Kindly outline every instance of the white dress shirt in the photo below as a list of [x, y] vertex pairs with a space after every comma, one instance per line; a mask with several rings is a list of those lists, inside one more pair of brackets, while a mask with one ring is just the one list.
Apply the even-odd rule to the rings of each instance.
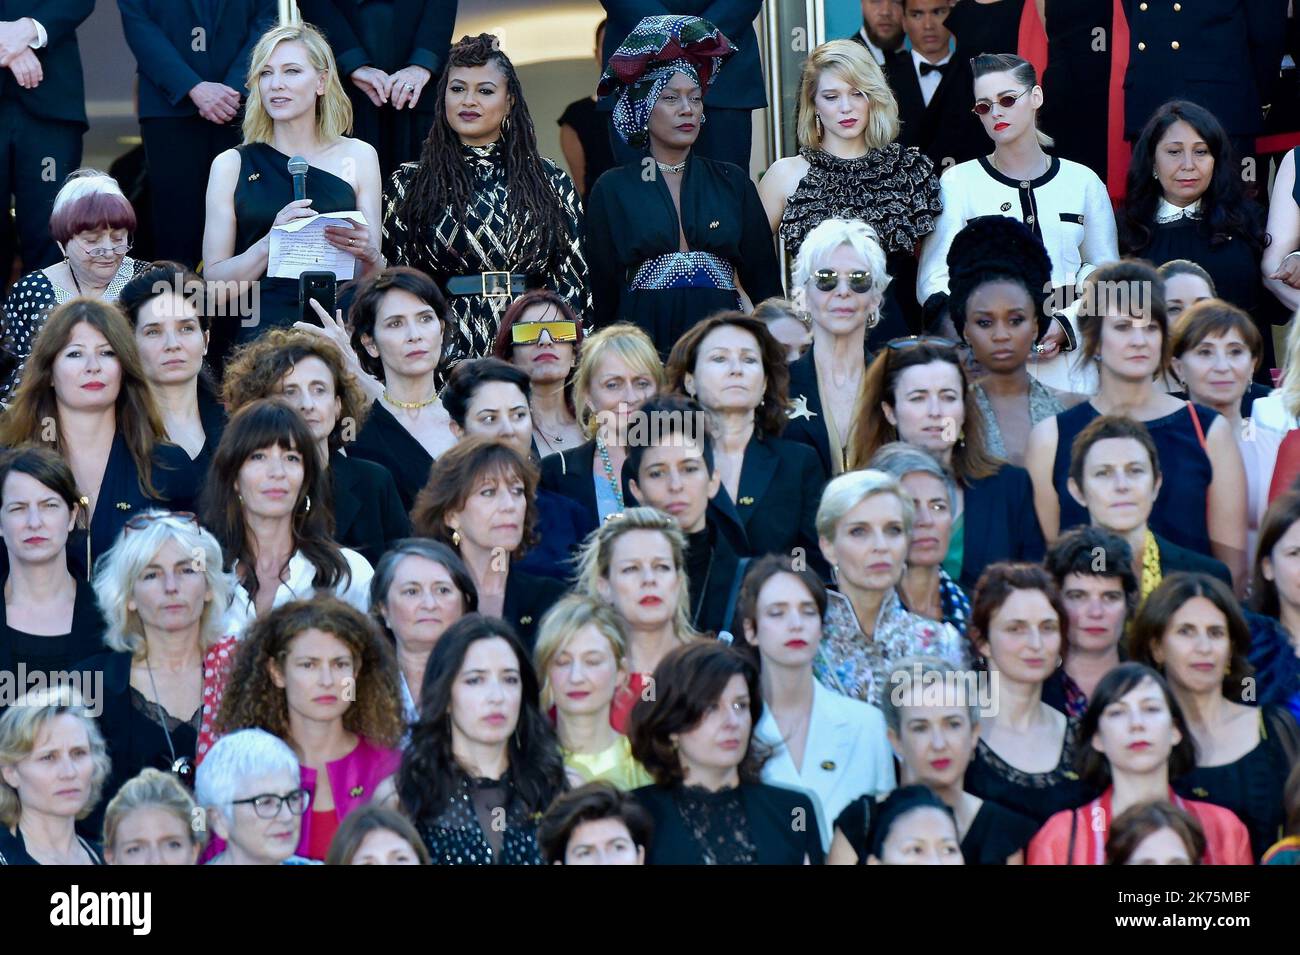
[[[858, 31], [858, 35], [878, 65], [884, 66], [886, 57], [886, 51], [874, 43], [870, 38], [864, 26]], [[901, 51], [904, 47], [900, 44], [894, 52]]]
[[[374, 569], [357, 551], [344, 547], [339, 549], [348, 566], [349, 579], [334, 588], [333, 595], [364, 613], [369, 612], [369, 591]], [[319, 593], [313, 584], [317, 569], [302, 552], [298, 550], [289, 561], [287, 577], [277, 588], [273, 602], [273, 608], [295, 600], [314, 598]], [[254, 601], [242, 584], [236, 584], [231, 605], [224, 619], [222, 633], [235, 635], [242, 639], [245, 631], [257, 615]]]
[[[910, 51], [914, 69], [916, 73], [925, 105], [928, 107], [943, 78], [944, 74], [937, 71], [929, 71], [925, 75], [921, 75], [921, 63], [930, 63], [913, 47]], [[939, 66], [947, 65], [951, 60], [953, 53], [949, 52], [942, 60], [932, 65]]]
[[773, 750], [762, 771], [762, 782], [805, 792], [815, 805], [824, 849], [829, 849], [835, 820], [850, 802], [863, 795], [883, 796], [896, 787], [893, 754], [887, 740], [884, 716], [876, 706], [838, 694], [814, 680], [813, 699], [801, 769], [796, 769], [770, 708], [765, 706], [754, 737]]

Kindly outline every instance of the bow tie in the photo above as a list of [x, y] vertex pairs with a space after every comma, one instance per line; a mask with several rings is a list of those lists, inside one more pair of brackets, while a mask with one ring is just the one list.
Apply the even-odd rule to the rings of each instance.
[[924, 61], [919, 64], [919, 73], [922, 78], [931, 73], [936, 72], [944, 74], [948, 65], [947, 63], [941, 64], [932, 64]]

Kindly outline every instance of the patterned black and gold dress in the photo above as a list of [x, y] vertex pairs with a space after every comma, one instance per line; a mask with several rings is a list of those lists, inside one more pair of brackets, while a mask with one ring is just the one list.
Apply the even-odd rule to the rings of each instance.
[[810, 166], [793, 193], [788, 197], [778, 232], [792, 258], [810, 231], [828, 218], [861, 219], [878, 233], [892, 281], [887, 289], [880, 323], [869, 335], [869, 344], [873, 349], [887, 339], [913, 331], [920, 312], [915, 297], [916, 264], [915, 251], [919, 242], [933, 231], [942, 206], [938, 181], [932, 162], [915, 147], [906, 147], [895, 141], [855, 159], [841, 159], [819, 149], [803, 148], [800, 153]]
[[[383, 251], [390, 265], [411, 266], [428, 274], [444, 289], [449, 278], [491, 272], [525, 274], [528, 288], [550, 288], [566, 298], [580, 318], [588, 315], [590, 298], [586, 282], [586, 266], [581, 245], [582, 206], [572, 179], [548, 159], [541, 159], [550, 182], [560, 199], [568, 221], [567, 235], [546, 237], [550, 255], [528, 252], [541, 244], [534, 241], [537, 226], [525, 218], [520, 227], [511, 223], [505, 161], [497, 142], [481, 147], [461, 146], [462, 159], [473, 168], [473, 191], [462, 215], [449, 208], [419, 236], [412, 233], [399, 214], [418, 164], [406, 163], [394, 173], [385, 196]], [[448, 295], [450, 313], [439, 378], [460, 360], [487, 355], [511, 299], [507, 296]]]

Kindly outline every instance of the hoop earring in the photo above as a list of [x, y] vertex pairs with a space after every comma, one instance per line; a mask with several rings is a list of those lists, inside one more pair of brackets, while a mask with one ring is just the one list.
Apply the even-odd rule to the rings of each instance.
[[879, 323], [881, 319], [881, 315], [879, 311], [876, 311], [869, 316], [866, 325], [866, 329], [874, 329]]
[[509, 118], [508, 114], [503, 120], [501, 124], [501, 130], [503, 134], [509, 133], [511, 126], [510, 116]]
[[707, 115], [703, 114], [701, 116], [700, 125], [703, 126], [707, 121]]
[[304, 514], [309, 514], [311, 510], [311, 500], [309, 495], [306, 495], [305, 498]]

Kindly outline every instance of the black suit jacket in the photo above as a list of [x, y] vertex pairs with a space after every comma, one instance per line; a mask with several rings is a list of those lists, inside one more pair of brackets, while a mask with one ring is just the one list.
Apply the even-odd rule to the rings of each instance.
[[[819, 548], [815, 518], [826, 476], [813, 449], [803, 444], [781, 438], [763, 438], [756, 435], [750, 441], [745, 451], [735, 504], [753, 556], [775, 553], [790, 556], [793, 548], [801, 547], [809, 566], [825, 577], [828, 569]], [[719, 490], [719, 497], [727, 492]]]
[[[87, 127], [83, 73], [76, 29], [93, 12], [94, 0], [0, 0], [0, 21], [13, 21], [29, 17], [39, 22], [47, 34], [47, 45], [33, 51], [42, 66], [43, 80], [33, 89], [21, 88], [10, 69], [0, 69], [0, 97], [18, 102], [26, 112], [37, 118], [77, 123], [84, 131]], [[65, 169], [59, 173], [60, 179], [67, 173]]]
[[[66, 646], [70, 665], [102, 651], [105, 624], [97, 603], [93, 587], [84, 579], [77, 579], [71, 628]], [[13, 646], [4, 636], [7, 629], [7, 605], [0, 594], [0, 673], [16, 673], [16, 663]], [[0, 696], [0, 713], [13, 701]], [[4, 554], [5, 569], [4, 580], [0, 580], [1, 589], [8, 576], [8, 556]], [[73, 671], [83, 668], [70, 666]], [[89, 684], [83, 684], [86, 688], [89, 693]]]
[[[801, 791], [759, 783], [742, 783], [739, 789], [745, 812], [750, 840], [756, 850], [756, 863], [760, 865], [803, 865], [806, 858], [812, 865], [821, 865], [824, 860], [816, 809], [807, 795]], [[650, 865], [699, 865], [704, 863], [699, 840], [687, 828], [674, 800], [675, 787], [652, 785], [637, 789], [632, 794], [638, 803], [648, 811], [654, 822], [654, 834], [645, 862]], [[803, 827], [792, 825], [792, 820], [802, 820]]]
[[991, 144], [978, 119], [970, 111], [974, 105], [973, 80], [969, 66], [955, 55], [950, 59], [939, 85], [928, 106], [924, 102], [915, 65], [910, 50], [887, 54], [884, 72], [898, 103], [901, 126], [899, 141], [908, 146], [916, 146], [931, 159], [939, 173], [949, 166], [991, 152]]
[[411, 530], [409, 519], [391, 475], [377, 464], [361, 459], [355, 459], [333, 451], [330, 457], [330, 471], [336, 539], [342, 545], [357, 551], [373, 566], [394, 541], [410, 536]]
[[1161, 577], [1178, 572], [1195, 572], [1217, 577], [1231, 588], [1232, 582], [1230, 572], [1224, 563], [1214, 558], [1180, 546], [1153, 532], [1160, 553]]
[[[783, 439], [809, 445], [816, 451], [825, 474], [829, 477], [833, 472], [831, 453], [825, 419], [825, 413], [820, 399], [813, 345], [803, 355], [789, 366], [790, 380], [788, 393], [792, 404], [790, 419], [782, 433]], [[869, 366], [871, 359], [870, 349], [866, 348], [864, 358]], [[850, 435], [840, 435], [841, 442], [847, 442]]]
[[[707, 91], [705, 105], [714, 107], [756, 109], [768, 105], [757, 34], [753, 25], [762, 8], [762, 0], [600, 0], [608, 16], [602, 54], [602, 65], [608, 64], [609, 59], [644, 16], [691, 15], [700, 17], [714, 24], [737, 49], [737, 53], [724, 64]], [[613, 97], [605, 97], [599, 106], [605, 110], [612, 109]]]
[[690, 580], [692, 624], [698, 631], [719, 634], [725, 631], [732, 634], [736, 642], [744, 638], [733, 625], [734, 608], [744, 573], [751, 559], [751, 549], [742, 524], [733, 504], [723, 488], [708, 504], [706, 512], [707, 545], [709, 550], [709, 561], [703, 580]]
[[[593, 471], [596, 452], [596, 443], [593, 439], [581, 445], [541, 459], [541, 471], [540, 488], [564, 497], [575, 503], [581, 513], [579, 530], [581, 539], [599, 526], [599, 515], [593, 476]], [[625, 489], [625, 501], [629, 500]]]
[[198, 0], [118, 0], [126, 40], [135, 56], [139, 75], [139, 115], [142, 119], [197, 115], [197, 109], [188, 98], [189, 91], [201, 81], [221, 82], [245, 95], [250, 56], [257, 39], [277, 22], [278, 10], [276, 0], [215, 0], [215, 15], [209, 23]]
[[[365, 49], [358, 35], [362, 31], [359, 25], [358, 0], [298, 0], [303, 19], [322, 30], [331, 44], [342, 81], [346, 84], [351, 73], [363, 66], [387, 61], [424, 67], [436, 78], [445, 67], [457, 11], [457, 0], [394, 0], [393, 18], [403, 29], [392, 34], [390, 49], [383, 51]], [[416, 110], [431, 113], [436, 107], [433, 80], [422, 92]]]
[[1212, 112], [1230, 136], [1254, 136], [1263, 129], [1262, 107], [1273, 87], [1285, 47], [1287, 0], [1198, 0], [1182, 3], [1176, 12], [1172, 3], [1123, 0], [1130, 36], [1129, 60], [1124, 80], [1126, 138], [1134, 140], [1155, 110], [1169, 99], [1191, 100]]
[[1032, 487], [1027, 470], [1007, 464], [994, 475], [971, 483], [965, 487], [963, 517], [963, 559], [959, 583], [967, 592], [973, 594], [976, 583], [987, 565], [1001, 561], [1039, 562], [1045, 554], [1045, 543], [1033, 508]]
[[512, 566], [507, 577], [502, 616], [514, 628], [530, 655], [535, 644], [537, 628], [543, 616], [566, 591], [565, 585], [557, 579], [530, 574]]

